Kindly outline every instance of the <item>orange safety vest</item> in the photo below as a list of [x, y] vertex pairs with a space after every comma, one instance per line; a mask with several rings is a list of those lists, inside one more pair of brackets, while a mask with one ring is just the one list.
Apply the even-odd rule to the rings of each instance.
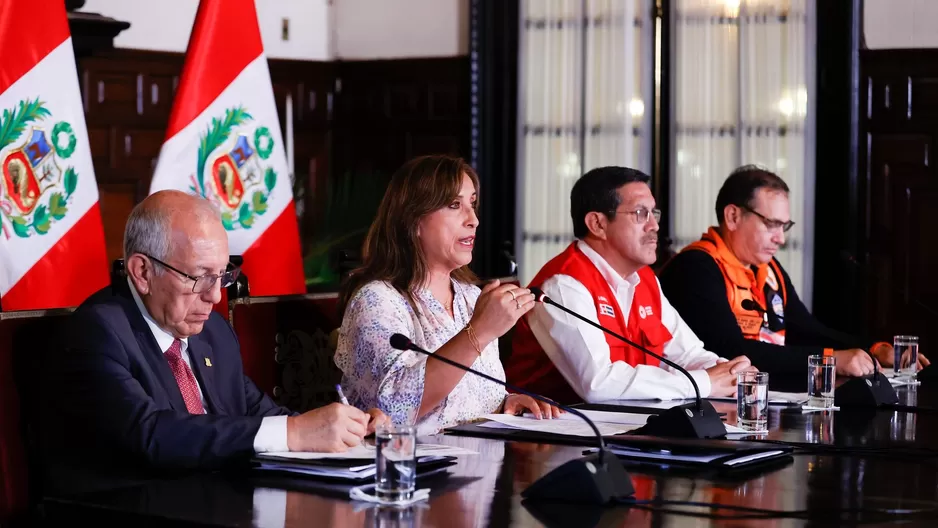
[[[721, 271], [725, 283], [727, 298], [744, 338], [782, 345], [785, 343], [784, 311], [787, 300], [786, 289], [781, 268], [775, 259], [764, 265], [758, 266], [754, 272], [752, 268], [741, 263], [724, 242], [716, 229], [712, 226], [699, 240], [685, 247], [682, 251], [703, 251], [712, 257]], [[742, 308], [742, 303], [748, 299], [753, 301], [766, 312], [762, 313]], [[767, 312], [773, 312], [776, 317], [770, 322]]]
[[[611, 288], [597, 268], [574, 242], [562, 253], [547, 263], [529, 284], [539, 287], [552, 276], [561, 274], [570, 276], [584, 285], [593, 297], [599, 324], [639, 344], [660, 355], [672, 336], [661, 320], [661, 293], [654, 273], [647, 265], [638, 271], [640, 282], [636, 287], [630, 312], [624, 315]], [[512, 342], [512, 352], [505, 364], [506, 377], [508, 382], [530, 391], [549, 397], [561, 403], [575, 403], [583, 401], [569, 385], [539, 344], [525, 318], [518, 320]], [[623, 361], [634, 367], [640, 364], [658, 366], [658, 360], [606, 333], [611, 362]], [[574, 354], [586, 351], [567, 351]]]

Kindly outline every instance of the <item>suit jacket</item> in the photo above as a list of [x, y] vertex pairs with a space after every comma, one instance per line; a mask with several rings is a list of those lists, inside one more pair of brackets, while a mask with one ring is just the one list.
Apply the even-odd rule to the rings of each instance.
[[151, 476], [184, 470], [220, 468], [248, 462], [254, 453], [253, 442], [264, 416], [291, 414], [288, 409], [278, 406], [244, 375], [238, 341], [229, 323], [213, 312], [200, 334], [188, 338], [188, 349], [193, 369], [206, 399], [206, 415], [189, 414], [169, 365], [135, 303], [126, 282], [120, 281], [88, 298], [71, 316], [64, 338], [64, 346], [48, 352], [44, 373], [40, 433], [43, 449], [41, 455], [47, 493], [61, 494], [88, 489], [91, 479], [108, 488]]

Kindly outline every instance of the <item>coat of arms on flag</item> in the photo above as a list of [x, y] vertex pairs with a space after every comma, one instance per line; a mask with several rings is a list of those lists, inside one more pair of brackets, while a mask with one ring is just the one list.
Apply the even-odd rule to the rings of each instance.
[[4, 109], [0, 119], [0, 212], [3, 234], [7, 239], [11, 238], [10, 228], [15, 236], [24, 238], [48, 233], [53, 223], [64, 218], [68, 211], [68, 203], [78, 184], [78, 176], [73, 166], [62, 167], [75, 150], [77, 140], [70, 124], [65, 121], [54, 122], [52, 114], [38, 98], [34, 100], [22, 100], [12, 109]]
[[254, 118], [241, 106], [227, 109], [223, 118], [213, 118], [206, 132], [200, 136], [196, 174], [191, 189], [212, 201], [222, 212], [222, 222], [226, 230], [230, 231], [241, 228], [250, 230], [257, 215], [263, 215], [268, 209], [268, 196], [276, 185], [277, 173], [271, 166], [265, 163], [273, 151], [274, 141], [269, 129], [264, 126], [251, 127]]

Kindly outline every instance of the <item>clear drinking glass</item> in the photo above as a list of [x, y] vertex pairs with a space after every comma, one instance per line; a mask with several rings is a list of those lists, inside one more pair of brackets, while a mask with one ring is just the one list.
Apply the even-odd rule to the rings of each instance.
[[415, 488], [416, 466], [416, 428], [409, 425], [389, 424], [378, 428], [375, 433], [376, 453], [376, 495], [380, 498], [390, 501], [406, 500], [411, 498]]
[[363, 526], [371, 526], [375, 528], [410, 528], [420, 526], [420, 517], [418, 509], [414, 507], [403, 508], [395, 506], [380, 506], [377, 508], [370, 508], [366, 516], [366, 520]]
[[767, 425], [768, 391], [768, 372], [744, 372], [737, 375], [737, 404], [738, 426], [743, 429], [751, 431], [760, 431], [766, 429]]
[[901, 378], [912, 379], [916, 378], [918, 360], [919, 340], [917, 336], [898, 335], [894, 337], [894, 371], [897, 377]]
[[835, 378], [836, 368], [836, 358], [833, 356], [813, 355], [808, 358], [808, 405], [817, 408], [828, 408], [833, 407], [834, 401]]

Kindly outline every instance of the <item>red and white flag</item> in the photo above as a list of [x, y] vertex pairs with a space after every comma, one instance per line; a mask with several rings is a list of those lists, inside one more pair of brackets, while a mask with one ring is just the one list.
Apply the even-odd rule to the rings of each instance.
[[64, 3], [60, 0], [31, 0], [27, 1], [0, 1], [0, 168], [0, 306], [4, 311], [76, 306], [97, 290], [108, 284], [108, 265], [96, 185], [74, 55]]
[[150, 188], [151, 193], [165, 189], [175, 189], [200, 194], [215, 203], [222, 213], [222, 221], [228, 233], [230, 253], [244, 255], [243, 273], [247, 274], [251, 296], [306, 293], [298, 229], [288, 168], [267, 61], [264, 51], [253, 0], [202, 0], [199, 6], [167, 132]]

